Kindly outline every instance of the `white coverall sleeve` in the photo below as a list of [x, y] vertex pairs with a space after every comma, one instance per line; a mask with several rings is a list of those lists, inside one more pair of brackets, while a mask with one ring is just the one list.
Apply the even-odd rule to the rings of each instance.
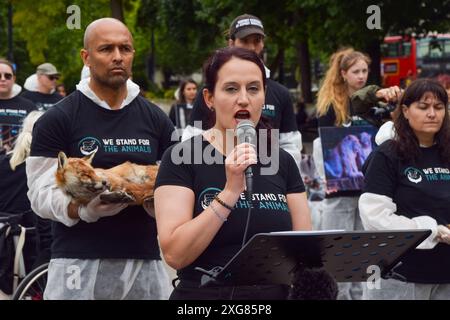
[[381, 145], [385, 141], [393, 139], [395, 136], [395, 129], [392, 121], [388, 121], [382, 125], [379, 129], [376, 135], [375, 140], [375, 141], [377, 145]]
[[301, 153], [302, 147], [302, 137], [300, 132], [298, 131], [292, 131], [290, 132], [280, 133], [279, 138], [280, 148], [281, 148], [289, 153], [294, 159], [296, 164], [300, 171]]
[[28, 189], [29, 189], [27, 194], [30, 201], [32, 210], [38, 215], [43, 218], [60, 222], [69, 227], [73, 226], [79, 222], [79, 219], [73, 219], [68, 216], [68, 206], [72, 198], [64, 193], [56, 184], [55, 177], [57, 166], [57, 159], [55, 158], [29, 156], [26, 161], [26, 169]]
[[438, 241], [435, 240], [437, 233], [437, 221], [429, 216], [421, 216], [413, 218], [412, 219], [402, 215], [395, 214], [397, 207], [393, 200], [387, 196], [366, 192], [361, 195], [359, 201], [359, 211], [363, 225], [366, 230], [391, 230], [414, 229], [429, 229], [432, 231], [431, 235], [420, 244], [416, 249], [432, 249], [437, 245]]

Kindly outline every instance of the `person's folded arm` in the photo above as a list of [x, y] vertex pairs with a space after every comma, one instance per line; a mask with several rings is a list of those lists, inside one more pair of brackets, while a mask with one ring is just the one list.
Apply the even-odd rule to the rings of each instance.
[[425, 215], [412, 218], [397, 214], [397, 207], [391, 198], [384, 195], [366, 192], [362, 194], [359, 200], [359, 211], [363, 225], [366, 230], [393, 230], [416, 229], [429, 229], [432, 231], [431, 235], [420, 244], [416, 249], [431, 249], [435, 247], [438, 242], [436, 238], [438, 231], [438, 225], [435, 219], [429, 216]]
[[[159, 187], [155, 191], [155, 207], [158, 235], [163, 255], [168, 265], [178, 270], [189, 265], [199, 257], [209, 245], [214, 238], [224, 222], [219, 217], [226, 219], [231, 212], [220, 204], [214, 203], [214, 210], [209, 207], [193, 218], [193, 214], [195, 197], [193, 190], [186, 187], [171, 185], [164, 185]], [[224, 190], [218, 195], [224, 202], [234, 206], [238, 197]]]

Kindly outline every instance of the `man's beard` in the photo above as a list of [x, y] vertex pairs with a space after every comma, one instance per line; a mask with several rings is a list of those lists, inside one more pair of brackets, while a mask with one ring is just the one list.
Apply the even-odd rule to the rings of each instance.
[[109, 75], [104, 76], [100, 76], [96, 74], [92, 73], [91, 75], [94, 79], [96, 81], [102, 85], [103, 86], [108, 87], [113, 89], [117, 89], [125, 85], [129, 77], [129, 76], [128, 72], [124, 71], [126, 72], [122, 75], [121, 75], [107, 76]]

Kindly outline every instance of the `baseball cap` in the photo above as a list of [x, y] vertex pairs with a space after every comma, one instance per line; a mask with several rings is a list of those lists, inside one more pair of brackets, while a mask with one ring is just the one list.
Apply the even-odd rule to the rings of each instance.
[[230, 39], [237, 39], [235, 38], [241, 39], [246, 37], [252, 34], [259, 34], [265, 37], [264, 29], [263, 25], [261, 21], [258, 17], [248, 14], [243, 14], [234, 19], [230, 26]]
[[52, 75], [59, 75], [59, 73], [54, 65], [50, 63], [43, 63], [37, 67], [36, 72], [37, 74]]

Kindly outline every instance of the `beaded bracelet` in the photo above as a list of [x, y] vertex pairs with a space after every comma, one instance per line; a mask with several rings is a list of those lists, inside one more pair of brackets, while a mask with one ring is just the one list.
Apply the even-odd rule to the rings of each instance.
[[231, 211], [234, 209], [234, 208], [230, 206], [223, 201], [218, 197], [218, 196], [217, 194], [214, 198], [216, 201], [224, 207]]
[[216, 209], [213, 205], [213, 202], [211, 202], [209, 206], [217, 217], [223, 222], [226, 222], [227, 220], [227, 218], [221, 215]]

